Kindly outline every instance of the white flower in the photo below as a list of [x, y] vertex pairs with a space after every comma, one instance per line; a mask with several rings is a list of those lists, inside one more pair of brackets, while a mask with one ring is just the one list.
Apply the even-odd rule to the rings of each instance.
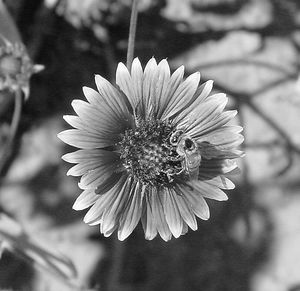
[[198, 72], [183, 80], [184, 68], [180, 67], [171, 76], [168, 61], [162, 60], [158, 65], [153, 57], [143, 70], [137, 57], [133, 62], [130, 73], [122, 62], [118, 65], [116, 76], [117, 88], [98, 74], [95, 79], [98, 91], [84, 87], [83, 92], [88, 102], [74, 100], [72, 105], [77, 115], [63, 117], [74, 128], [62, 132], [58, 135], [64, 142], [81, 149], [62, 157], [68, 162], [76, 164], [68, 171], [69, 175], [82, 176], [79, 185], [84, 190], [73, 206], [77, 211], [90, 207], [84, 219], [86, 223], [93, 225], [100, 224], [100, 231], [107, 237], [117, 230], [119, 239], [123, 240], [129, 236], [141, 219], [146, 239], [153, 239], [158, 233], [166, 241], [187, 232], [189, 226], [193, 230], [197, 229], [196, 216], [205, 220], [209, 218], [209, 209], [205, 199], [227, 200], [227, 195], [220, 189], [233, 189], [234, 185], [225, 175], [234, 170], [237, 166], [233, 159], [240, 157], [243, 153], [236, 148], [243, 140], [243, 136], [239, 134], [243, 128], [227, 124], [236, 115], [236, 111], [223, 111], [227, 102], [225, 94], [220, 93], [209, 96], [213, 82], [208, 81], [199, 87], [200, 76]]

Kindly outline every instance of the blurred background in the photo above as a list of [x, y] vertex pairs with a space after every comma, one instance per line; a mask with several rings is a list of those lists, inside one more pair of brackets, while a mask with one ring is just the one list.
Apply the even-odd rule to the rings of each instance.
[[[159, 238], [146, 242], [140, 225], [124, 243], [118, 242], [115, 236], [105, 238], [99, 234], [98, 228], [85, 225], [82, 220], [85, 212], [72, 211], [72, 204], [80, 193], [77, 179], [65, 176], [69, 166], [60, 159], [61, 155], [72, 150], [57, 139], [56, 134], [66, 128], [61, 115], [72, 113], [71, 99], [83, 99], [82, 86], [95, 87], [94, 74], [100, 74], [114, 82], [116, 65], [120, 60], [125, 63], [131, 0], [6, 0], [5, 4], [15, 23], [33, 61], [44, 65], [45, 69], [31, 78], [30, 97], [24, 105], [19, 128], [10, 160], [2, 174], [0, 185], [0, 210], [21, 224], [29, 236], [69, 258], [74, 264], [78, 273], [76, 283], [81, 289], [70, 286], [65, 279], [33, 267], [31, 263], [12, 252], [4, 251], [0, 263], [0, 290], [43, 291], [93, 290], [194, 291], [300, 291], [300, 68], [300, 1], [293, 0], [140, 0], [135, 54], [144, 63], [153, 56], [158, 60], [167, 58], [173, 69], [183, 64], [187, 74], [200, 70], [203, 82], [209, 79], [215, 80], [215, 90], [227, 93], [230, 98], [229, 108], [236, 108], [240, 111], [237, 120], [244, 128], [246, 157], [240, 162], [241, 174], [233, 178], [237, 186], [235, 190], [229, 192], [229, 202], [208, 201], [211, 208], [211, 220], [198, 222], [199, 230], [165, 243]], [[13, 107], [13, 98], [0, 91], [0, 145], [10, 123]]]

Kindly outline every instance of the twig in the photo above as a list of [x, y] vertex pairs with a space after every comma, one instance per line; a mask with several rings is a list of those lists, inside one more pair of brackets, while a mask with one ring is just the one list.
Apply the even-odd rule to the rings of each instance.
[[15, 138], [20, 120], [22, 109], [23, 99], [21, 89], [18, 89], [15, 93], [15, 102], [13, 115], [10, 130], [10, 132], [5, 145], [3, 148], [3, 154], [0, 161], [0, 176], [3, 172], [7, 162], [10, 157], [12, 150], [13, 142]]

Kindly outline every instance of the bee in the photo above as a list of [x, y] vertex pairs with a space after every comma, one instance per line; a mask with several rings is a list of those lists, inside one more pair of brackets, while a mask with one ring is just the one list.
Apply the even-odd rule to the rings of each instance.
[[201, 163], [201, 156], [200, 151], [197, 144], [194, 139], [192, 139], [189, 135], [185, 134], [182, 130], [178, 130], [173, 133], [172, 134], [170, 138], [170, 144], [175, 147], [176, 145], [176, 150], [177, 154], [181, 157], [182, 168], [188, 173], [191, 179], [197, 179], [199, 172], [199, 167]]

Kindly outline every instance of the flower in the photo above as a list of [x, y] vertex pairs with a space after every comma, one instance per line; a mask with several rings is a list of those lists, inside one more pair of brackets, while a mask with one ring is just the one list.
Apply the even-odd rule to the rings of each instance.
[[29, 80], [32, 74], [36, 73], [40, 71], [44, 68], [42, 65], [33, 65], [27, 53], [24, 45], [20, 42], [11, 43], [5, 38], [0, 35], [0, 91], [4, 90], [8, 90], [14, 92], [20, 89], [24, 92], [25, 98], [28, 98], [29, 94]]
[[223, 112], [228, 98], [222, 93], [210, 95], [213, 82], [208, 81], [199, 87], [200, 73], [196, 72], [183, 81], [184, 67], [179, 67], [171, 76], [168, 61], [162, 60], [158, 65], [153, 57], [143, 69], [138, 58], [133, 61], [130, 73], [123, 63], [119, 63], [116, 73], [117, 88], [101, 76], [96, 75], [95, 80], [98, 91], [84, 86], [83, 92], [88, 102], [77, 100], [72, 101], [72, 105], [78, 116], [63, 116], [74, 129], [65, 130], [58, 135], [61, 141], [81, 149], [63, 156], [64, 161], [76, 164], [68, 171], [68, 175], [81, 176], [79, 187], [84, 190], [74, 203], [73, 209], [80, 210], [90, 207], [84, 218], [85, 222], [91, 225], [100, 224], [100, 232], [109, 237], [117, 229], [118, 237], [122, 241], [130, 235], [141, 219], [146, 239], [152, 240], [158, 233], [166, 241], [186, 233], [189, 227], [193, 230], [197, 229], [196, 216], [207, 221], [209, 217], [209, 209], [205, 198], [219, 200], [227, 200], [227, 195], [220, 189], [231, 189], [235, 186], [225, 175], [234, 170], [237, 166], [234, 160], [243, 154], [236, 148], [243, 140], [241, 133], [242, 127], [227, 124], [236, 115], [236, 111]]

